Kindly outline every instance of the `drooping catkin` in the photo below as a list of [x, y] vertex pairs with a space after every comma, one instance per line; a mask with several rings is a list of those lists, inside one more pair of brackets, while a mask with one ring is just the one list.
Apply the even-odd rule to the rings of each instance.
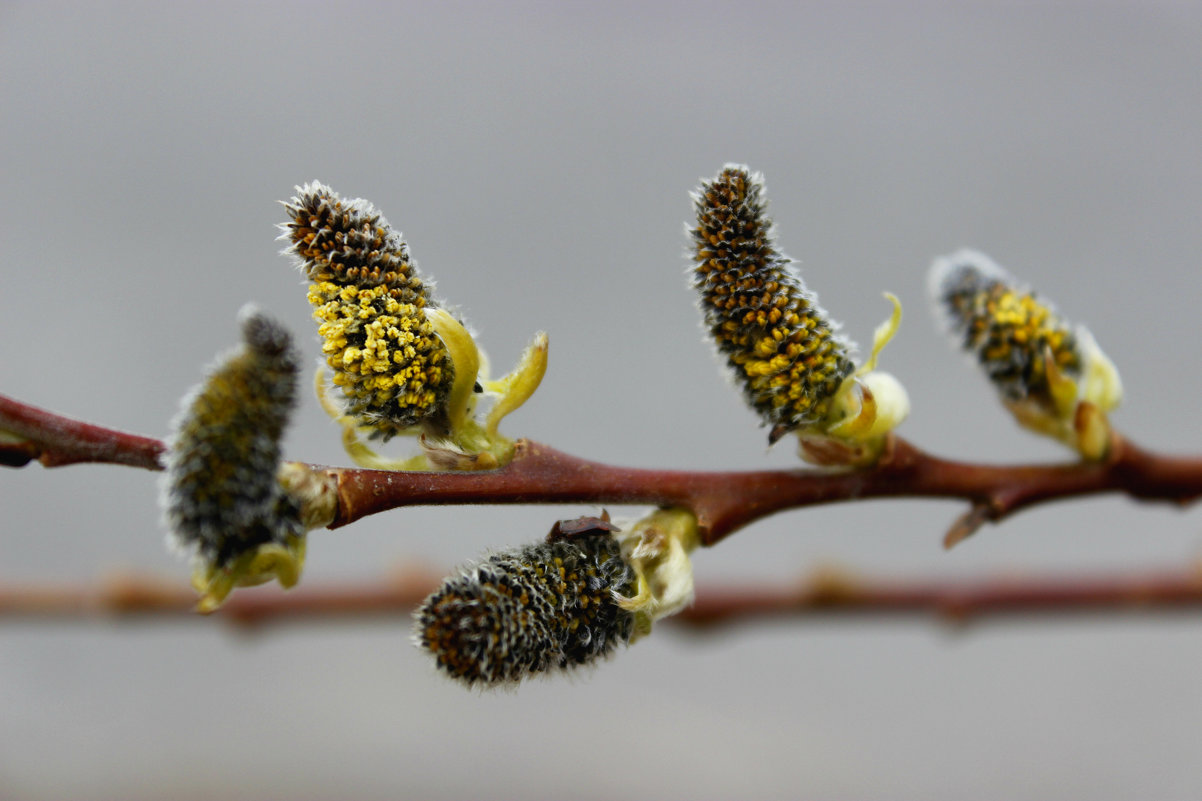
[[440, 670], [470, 686], [510, 684], [539, 673], [557, 669], [568, 669], [597, 661], [630, 640], [635, 616], [618, 605], [615, 596], [632, 594], [636, 574], [623, 559], [618, 541], [607, 533], [550, 542], [540, 542], [500, 552], [450, 578], [416, 612], [415, 641], [433, 655]]
[[277, 322], [249, 306], [240, 314], [243, 343], [220, 359], [201, 384], [186, 399], [170, 436], [163, 486], [163, 504], [170, 537], [177, 546], [211, 565], [222, 566], [261, 545], [304, 535], [298, 503], [284, 492], [277, 481], [283, 431], [296, 404], [300, 358], [287, 331]]

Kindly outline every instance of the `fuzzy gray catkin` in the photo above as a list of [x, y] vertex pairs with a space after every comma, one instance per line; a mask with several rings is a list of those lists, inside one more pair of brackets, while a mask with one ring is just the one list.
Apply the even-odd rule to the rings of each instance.
[[174, 423], [165, 459], [166, 469], [163, 485], [164, 516], [174, 544], [208, 563], [222, 566], [260, 545], [304, 534], [297, 503], [281, 489], [275, 477], [281, 460], [281, 437], [296, 403], [300, 358], [287, 331], [277, 322], [249, 306], [240, 315], [244, 343], [220, 359], [203, 381], [185, 400], [183, 410]]
[[500, 552], [448, 579], [422, 605], [416, 614], [415, 641], [433, 655], [439, 668], [469, 686], [513, 683], [534, 674], [595, 662], [630, 641], [635, 617], [618, 605], [615, 596], [633, 594], [634, 571], [622, 558], [618, 541], [606, 533], [549, 542], [540, 542]]

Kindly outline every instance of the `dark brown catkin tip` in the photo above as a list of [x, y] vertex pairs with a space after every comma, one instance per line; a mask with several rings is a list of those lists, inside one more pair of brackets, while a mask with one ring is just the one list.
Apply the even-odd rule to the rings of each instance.
[[633, 593], [634, 572], [621, 556], [618, 540], [605, 533], [551, 542], [540, 542], [497, 553], [449, 578], [424, 602], [416, 614], [415, 641], [433, 655], [439, 668], [468, 686], [513, 684], [531, 675], [557, 669], [569, 669], [599, 660], [630, 640], [635, 616], [620, 607], [613, 596]]

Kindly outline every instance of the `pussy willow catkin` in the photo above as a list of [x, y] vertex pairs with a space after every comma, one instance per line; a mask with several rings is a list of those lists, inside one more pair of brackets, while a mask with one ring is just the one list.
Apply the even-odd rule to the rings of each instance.
[[268, 316], [248, 307], [242, 315], [243, 344], [219, 360], [204, 380], [185, 400], [167, 448], [163, 495], [166, 522], [175, 545], [218, 568], [263, 544], [303, 535], [299, 505], [280, 488], [276, 478], [281, 456], [280, 440], [296, 402], [300, 358], [286, 330]]
[[285, 204], [290, 221], [281, 226], [290, 245], [287, 250], [310, 281], [308, 297], [319, 325], [327, 365], [333, 372], [333, 383], [343, 390], [346, 413], [370, 430], [372, 436], [386, 439], [422, 423], [439, 434], [446, 428], [446, 405], [455, 372], [447, 351], [423, 311], [438, 306], [409, 256], [404, 241], [372, 204], [362, 199], [344, 199], [328, 187], [314, 182], [297, 188], [297, 195]]
[[423, 604], [416, 614], [415, 641], [433, 655], [440, 670], [470, 686], [513, 683], [529, 676], [557, 669], [569, 669], [596, 661], [630, 640], [635, 616], [619, 607], [614, 594], [632, 595], [635, 579], [633, 569], [623, 560], [617, 540], [605, 533], [570, 539], [536, 543], [500, 552], [448, 579]]
[[1004, 399], [1012, 401], [1032, 400], [1051, 406], [1052, 402], [1047, 379], [1046, 357], [1049, 353], [1061, 373], [1074, 378], [1081, 373], [1084, 361], [1075, 333], [1050, 304], [1025, 287], [985, 255], [975, 251], [963, 250], [935, 262], [930, 277], [932, 294], [949, 330], [965, 351], [971, 352]]
[[803, 428], [826, 417], [832, 397], [854, 368], [847, 345], [790, 264], [791, 260], [776, 248], [772, 219], [767, 216], [762, 177], [738, 165], [728, 165], [713, 179], [706, 182], [693, 194], [697, 224], [691, 229], [694, 284], [701, 294], [700, 305], [708, 331], [744, 391], [745, 398], [778, 438], [791, 429]]

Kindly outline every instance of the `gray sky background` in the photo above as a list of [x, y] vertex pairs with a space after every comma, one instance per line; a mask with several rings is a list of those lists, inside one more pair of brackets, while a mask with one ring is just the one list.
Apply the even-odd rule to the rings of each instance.
[[[0, 4], [0, 218], [4, 312], [0, 319], [0, 392], [98, 422], [159, 437], [204, 366], [237, 340], [236, 310], [251, 299], [281, 318], [317, 358], [315, 334], [301, 284], [273, 238], [294, 185], [314, 178], [379, 205], [443, 295], [467, 314], [499, 369], [509, 366], [537, 329], [551, 334], [551, 366], [540, 393], [506, 428], [591, 458], [635, 465], [749, 469], [795, 462], [788, 446], [772, 450], [703, 342], [683, 259], [690, 189], [731, 160], [764, 172], [782, 244], [826, 306], [862, 344], [888, 312], [881, 290], [899, 294], [907, 316], [882, 365], [906, 382], [915, 408], [903, 435], [942, 455], [1002, 461], [1062, 458], [1056, 447], [1019, 432], [930, 320], [924, 277], [932, 258], [969, 244], [986, 251], [1088, 325], [1123, 372], [1128, 398], [1115, 423], [1148, 446], [1196, 453], [1202, 234], [1202, 7], [1197, 4], [945, 3], [70, 4]], [[664, 630], [587, 675], [533, 682], [514, 693], [471, 694], [441, 679], [409, 641], [409, 623], [290, 627], [242, 638], [211, 622], [77, 626], [5, 624], [0, 635], [0, 798], [895, 798], [1185, 798], [1199, 793], [1202, 629], [1189, 617], [988, 624], [960, 633], [920, 622], [755, 625], [696, 639]], [[1183, 564], [1200, 556], [1197, 514], [1106, 499], [1039, 508], [944, 554], [939, 537], [961, 507], [937, 502], [874, 502], [778, 515], [695, 557], [698, 582], [786, 580], [829, 562], [890, 574], [986, 575], [1026, 569], [1096, 569]], [[32, 468], [0, 474], [2, 578], [91, 581], [114, 567], [188, 574], [164, 549], [152, 474], [117, 467]], [[406, 558], [446, 566], [544, 534], [553, 520], [595, 510], [559, 508], [410, 509], [311, 537], [306, 581], [381, 577]], [[291, 458], [345, 464], [336, 431], [308, 396], [286, 443]]]

